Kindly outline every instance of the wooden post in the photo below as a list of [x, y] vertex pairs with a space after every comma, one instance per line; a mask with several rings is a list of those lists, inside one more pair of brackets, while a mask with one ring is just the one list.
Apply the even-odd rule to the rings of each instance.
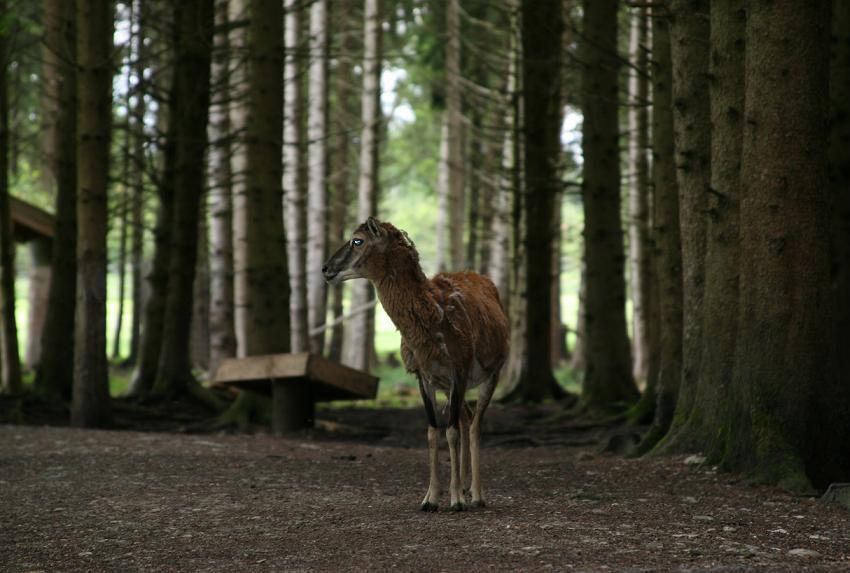
[[315, 409], [313, 391], [308, 380], [299, 378], [279, 380], [272, 380], [272, 427], [273, 433], [279, 435], [312, 427], [314, 423]]

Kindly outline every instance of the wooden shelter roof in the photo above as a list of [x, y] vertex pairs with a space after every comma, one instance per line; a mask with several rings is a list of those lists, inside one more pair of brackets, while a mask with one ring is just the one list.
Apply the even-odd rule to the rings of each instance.
[[25, 242], [41, 238], [53, 239], [55, 231], [55, 219], [52, 214], [32, 204], [10, 195], [10, 205], [14, 239], [20, 242]]

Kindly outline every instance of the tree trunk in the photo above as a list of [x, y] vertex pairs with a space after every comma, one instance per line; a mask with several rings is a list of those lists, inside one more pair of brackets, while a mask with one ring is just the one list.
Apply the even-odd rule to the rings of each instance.
[[31, 259], [29, 278], [30, 283], [29, 294], [29, 304], [27, 338], [25, 353], [25, 364], [30, 368], [37, 368], [42, 356], [42, 337], [49, 297], [51, 278], [51, 269], [50, 265], [51, 257], [52, 241], [44, 238], [35, 238], [30, 245]]
[[744, 0], [724, 0], [712, 3], [710, 17], [712, 55], [710, 65], [711, 150], [711, 188], [707, 208], [709, 214], [705, 260], [705, 286], [702, 315], [702, 353], [696, 393], [688, 408], [683, 402], [677, 406], [685, 424], [677, 431], [671, 430], [667, 443], [669, 451], [701, 450], [714, 462], [721, 461], [727, 437], [723, 420], [729, 415], [724, 412], [739, 390], [731, 386], [735, 356], [738, 314], [739, 207], [741, 196], [741, 181], [740, 176], [744, 102], [745, 23]]
[[[750, 2], [747, 13], [745, 74], [747, 78], [741, 176], [744, 186], [740, 210], [741, 225], [740, 278], [740, 304], [734, 384], [743, 384], [748, 417], [732, 425], [725, 464], [732, 469], [747, 472], [751, 477], [795, 490], [808, 490], [810, 480], [821, 487], [849, 474], [850, 456], [847, 440], [848, 389], [840, 384], [829, 355], [832, 343], [829, 277], [829, 203], [825, 154], [811, 152], [827, 146], [828, 68], [829, 4], [809, 3], [804, 7], [784, 3]], [[794, 58], [788, 58], [788, 43], [794, 38]]]
[[833, 220], [833, 236], [831, 243], [833, 250], [832, 266], [834, 270], [833, 283], [836, 305], [837, 326], [836, 331], [841, 349], [840, 356], [844, 357], [843, 371], [850, 371], [850, 3], [836, 0], [833, 4], [832, 20], [833, 44], [830, 84], [831, 122], [829, 154], [830, 168], [829, 175], [835, 206]]
[[71, 409], [71, 425], [79, 427], [106, 426], [112, 421], [106, 354], [107, 189], [108, 185], [111, 106], [111, 43], [113, 28], [113, 8], [111, 0], [77, 0], [77, 84], [79, 100], [77, 111], [77, 156], [80, 160], [77, 175], [77, 206], [78, 228], [77, 255], [77, 294], [73, 397]]
[[439, 164], [437, 178], [437, 213], [435, 242], [436, 246], [436, 267], [439, 272], [448, 271], [449, 264], [447, 257], [449, 245], [445, 242], [449, 238], [450, 214], [450, 176], [449, 129], [448, 114], [445, 110], [441, 116], [441, 131], [439, 153]]
[[650, 223], [650, 177], [648, 156], [649, 142], [648, 108], [649, 104], [648, 31], [648, 20], [645, 8], [638, 8], [632, 16], [630, 27], [630, 51], [633, 68], [629, 77], [629, 98], [631, 106], [629, 110], [629, 164], [631, 171], [629, 191], [629, 256], [632, 300], [633, 306], [633, 334], [632, 338], [633, 360], [633, 374], [636, 380], [647, 381], [650, 349], [648, 315], [649, 299], [652, 286], [652, 273]]
[[208, 132], [210, 142], [208, 168], [208, 192], [210, 259], [210, 316], [209, 320], [210, 372], [213, 376], [221, 361], [236, 354], [236, 342], [234, 328], [233, 255], [233, 227], [232, 178], [230, 159], [232, 153], [229, 111], [231, 94], [229, 73], [231, 53], [228, 30], [229, 26], [229, 0], [218, 0], [215, 7], [215, 20], [217, 32], [214, 38], [214, 53], [211, 67], [212, 85], [217, 87], [211, 102]]
[[[337, 15], [341, 39], [339, 45], [335, 81], [335, 103], [332, 118], [333, 129], [333, 152], [331, 156], [331, 170], [329, 178], [331, 194], [329, 239], [332, 249], [346, 241], [347, 209], [352, 195], [351, 190], [352, 176], [355, 171], [350, 156], [352, 126], [359, 123], [360, 100], [354, 84], [356, 80], [354, 69], [357, 61], [354, 55], [358, 50], [357, 34], [361, 32], [352, 30], [357, 24], [348, 12], [340, 10]], [[344, 321], [333, 326], [328, 357], [335, 362], [341, 362], [344, 334]], [[343, 285], [339, 284], [332, 287], [332, 313], [335, 323], [343, 314]]]
[[[0, 394], [20, 394], [22, 386], [15, 314], [15, 272], [14, 261], [15, 249], [13, 237], [9, 191], [9, 141], [10, 135], [8, 78], [10, 57], [8, 36], [5, 31], [0, 37], [0, 327], [0, 336], [2, 360], [2, 380], [0, 380]], [[0, 12], [5, 12], [5, 5]]]
[[709, 89], [709, 0], [675, 0], [671, 2], [671, 22], [670, 29], [672, 50], [674, 134], [677, 184], [680, 198], [679, 206], [683, 268], [682, 272], [683, 294], [682, 371], [676, 408], [678, 412], [673, 422], [671, 433], [676, 431], [686, 419], [695, 398], [703, 339], [703, 301], [704, 297], [707, 211], [710, 186], [711, 140], [710, 100], [705, 96]]
[[458, 271], [468, 267], [464, 248], [465, 199], [464, 194], [464, 164], [462, 103], [460, 87], [461, 68], [460, 13], [460, 0], [448, 0], [446, 11], [446, 103], [447, 125], [447, 168], [448, 180], [449, 230], [451, 264], [452, 270]]
[[551, 366], [551, 276], [555, 202], [560, 184], [560, 138], [562, 53], [564, 44], [564, 16], [560, 0], [543, 0], [532, 3], [524, 1], [521, 6], [523, 81], [523, 125], [525, 193], [524, 225], [525, 275], [525, 309], [524, 356], [519, 367], [519, 377], [506, 399], [526, 402], [537, 402], [563, 396], [563, 391], [554, 379]]
[[[210, 340], [210, 309], [211, 305], [209, 237], [207, 212], [204, 206], [206, 202], [206, 194], [202, 192], [201, 202], [198, 219], [195, 276], [193, 283], [193, 304], [190, 334], [190, 363], [192, 367], [210, 373], [210, 355], [211, 351]], [[204, 191], [208, 191], [208, 186], [204, 185]]]
[[[152, 79], [154, 92], [158, 94], [168, 94], [167, 101], [157, 100], [156, 128], [158, 133], [165, 132], [160, 153], [156, 184], [159, 206], [154, 234], [154, 254], [147, 280], [149, 293], [144, 305], [139, 355], [130, 388], [129, 394], [144, 399], [153, 388], [160, 360], [165, 310], [167, 298], [174, 212], [174, 202], [173, 173], [176, 167], [176, 132], [179, 119], [171, 112], [169, 102], [174, 100], [176, 84], [173, 71], [167, 62], [167, 54], [172, 54], [175, 38], [171, 31], [173, 25], [170, 7], [157, 7], [157, 12], [151, 12], [151, 16], [156, 16], [160, 31], [154, 43], [154, 50], [160, 54], [154, 65]], [[142, 2], [142, 14], [148, 5], [153, 11], [153, 5]]]
[[77, 238], [76, 195], [77, 176], [76, 139], [76, 6], [75, 0], [45, 0], [44, 11], [45, 46], [43, 50], [45, 73], [56, 81], [45, 81], [46, 98], [55, 99], [55, 120], [51, 129], [45, 130], [45, 147], [52, 151], [46, 155], [55, 179], [55, 228], [51, 259], [51, 283], [41, 343], [41, 348], [51, 350], [42, 354], [36, 374], [35, 387], [39, 393], [67, 401], [71, 400], [74, 366], [74, 330], [76, 295], [76, 244]]
[[173, 172], [174, 197], [168, 272], [168, 286], [163, 323], [159, 362], [153, 391], [155, 395], [172, 397], [182, 394], [194, 380], [191, 370], [190, 336], [193, 305], [193, 288], [197, 261], [200, 207], [204, 190], [204, 160], [209, 104], [210, 69], [214, 16], [213, 0], [192, 0], [175, 4], [174, 18], [177, 35], [173, 98], [169, 114], [176, 118], [175, 147], [176, 167]]
[[[121, 335], [123, 328], [124, 306], [126, 286], [127, 249], [130, 205], [129, 172], [132, 135], [130, 124], [130, 93], [128, 89], [125, 103], [127, 112], [126, 119], [126, 128], [124, 132], [124, 144], [122, 150], [121, 196], [118, 200], [120, 205], [118, 260], [116, 264], [119, 277], [118, 296], [118, 306], [115, 327], [113, 333], [112, 350], [111, 355], [113, 360], [117, 360], [121, 353]], [[132, 51], [128, 49], [128, 59], [132, 59]], [[130, 13], [130, 21], [132, 24], [132, 7]], [[132, 33], [129, 42], [132, 43]]]
[[[320, 271], [327, 257], [327, 226], [328, 220], [327, 197], [327, 122], [328, 100], [328, 0], [314, 0], [310, 9], [310, 64], [309, 68], [308, 153], [309, 176], [308, 185], [308, 214], [306, 274], [308, 305], [308, 324], [311, 329], [324, 324], [326, 319], [327, 286]], [[320, 355], [324, 349], [325, 330], [310, 337], [310, 350]]]
[[582, 260], [580, 274], [580, 282], [578, 296], [578, 307], [576, 315], [575, 342], [572, 351], [572, 355], [570, 363], [570, 368], [575, 371], [584, 371], [586, 364], [586, 353], [585, 348], [587, 328], [586, 327], [586, 308], [587, 292], [586, 265]]
[[565, 359], [569, 358], [566, 343], [566, 328], [562, 321], [560, 280], [561, 272], [561, 255], [562, 227], [561, 205], [563, 194], [559, 188], [555, 197], [553, 213], [554, 220], [553, 227], [552, 247], [550, 273], [550, 297], [551, 319], [550, 327], [551, 347], [550, 361], [553, 369], [558, 368]]
[[653, 423], [639, 450], [648, 452], [665, 435], [671, 424], [677, 400], [682, 367], [682, 261], [679, 218], [679, 204], [674, 157], [672, 82], [671, 52], [669, 22], [665, 15], [656, 13], [653, 17], [653, 115], [654, 229], [655, 261], [659, 306], [659, 369], [656, 384], [657, 399]]
[[[364, 46], [362, 107], [361, 112], [362, 126], [358, 194], [358, 222], [376, 214], [379, 185], [379, 144], [381, 131], [380, 86], [382, 50], [382, 39], [379, 0], [365, 0], [364, 11]], [[344, 363], [350, 367], [362, 370], [370, 370], [374, 344], [374, 309], [371, 308], [352, 317], [345, 332]], [[375, 299], [374, 289], [369, 281], [357, 281], [352, 286], [351, 309], [360, 308]]]
[[144, 72], [148, 61], [148, 49], [143, 39], [149, 24], [148, 9], [144, 0], [138, 0], [139, 6], [134, 11], [137, 16], [137, 29], [136, 39], [137, 45], [135, 53], [136, 61], [133, 72], [136, 79], [135, 92], [135, 101], [133, 107], [131, 122], [134, 148], [131, 166], [133, 175], [131, 217], [131, 269], [132, 277], [131, 282], [132, 312], [129, 355], [124, 362], [128, 365], [135, 365], [138, 358], [141, 341], [141, 324], [144, 305], [143, 300], [143, 268], [145, 235], [144, 214], [145, 190], [145, 120], [146, 108], [145, 97], [148, 91], [148, 83]]
[[244, 325], [239, 350], [241, 356], [288, 352], [290, 347], [289, 314], [289, 283], [283, 223], [281, 169], [283, 113], [281, 103], [283, 96], [283, 16], [281, 3], [273, 0], [251, 0], [248, 30], [248, 63], [245, 70], [248, 89], [245, 102], [245, 181], [241, 207], [233, 214], [243, 219], [239, 224], [244, 232], [244, 240], [235, 244], [235, 249], [242, 252], [239, 257], [245, 266], [237, 269], [236, 279], [242, 298], [236, 299], [243, 312]]
[[617, 1], [605, 0], [585, 3], [583, 55], [584, 117], [582, 138], [584, 155], [583, 195], [585, 219], [586, 316], [584, 348], [586, 361], [582, 395], [583, 402], [591, 409], [619, 408], [639, 397], [633, 378], [625, 311], [624, 245], [621, 229], [618, 108]]
[[288, 256], [291, 291], [290, 311], [291, 331], [291, 347], [293, 352], [303, 352], [309, 349], [306, 270], [307, 216], [304, 174], [306, 170], [306, 135], [303, 131], [302, 110], [304, 97], [302, 76], [306, 57], [301, 40], [302, 16], [299, 0], [287, 0], [286, 5], [285, 28], [285, 43], [284, 146], [283, 150], [285, 207]]

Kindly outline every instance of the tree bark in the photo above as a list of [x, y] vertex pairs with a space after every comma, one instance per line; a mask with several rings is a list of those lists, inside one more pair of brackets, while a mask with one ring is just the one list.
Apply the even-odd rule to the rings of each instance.
[[205, 172], [204, 157], [207, 141], [206, 135], [209, 105], [210, 69], [214, 16], [213, 0], [188, 0], [175, 5], [174, 20], [177, 31], [173, 97], [169, 114], [176, 119], [175, 140], [175, 168], [172, 173], [174, 194], [167, 290], [159, 360], [153, 394], [163, 397], [178, 396], [187, 391], [189, 385], [195, 382], [191, 369], [190, 335], [193, 305], [193, 290], [197, 260], [200, 207], [205, 186]]
[[77, 96], [75, 63], [76, 59], [76, 0], [44, 0], [44, 12], [45, 46], [43, 51], [46, 76], [56, 80], [45, 82], [46, 98], [55, 99], [55, 118], [50, 129], [45, 130], [45, 147], [51, 151], [46, 155], [50, 164], [46, 169], [52, 172], [55, 180], [55, 228], [51, 259], [51, 283], [40, 347], [51, 351], [42, 353], [36, 374], [35, 387], [39, 393], [67, 401], [71, 400], [74, 366], [74, 328], [76, 297], [76, 244], [77, 238], [76, 195], [77, 176], [76, 141], [76, 118]]
[[449, 129], [448, 114], [445, 110], [441, 115], [441, 122], [439, 156], [439, 165], [437, 177], [437, 213], [435, 241], [436, 245], [436, 267], [439, 272], [447, 271], [450, 261], [449, 250], [451, 242], [449, 239], [450, 215], [450, 178]]
[[615, 0], [586, 2], [584, 20], [583, 67], [583, 143], [584, 159], [583, 194], [585, 218], [586, 314], [584, 349], [586, 362], [581, 400], [591, 409], [619, 408], [639, 397], [632, 375], [630, 346], [627, 330], [625, 308], [624, 246], [621, 229], [618, 107], [617, 4]]
[[[8, 36], [5, 31], [0, 37], [0, 327], [0, 336], [2, 360], [2, 380], [0, 380], [0, 393], [16, 395], [21, 392], [22, 386], [15, 314], [15, 275], [14, 258], [15, 250], [13, 238], [9, 189], [9, 144], [10, 140], [8, 79], [10, 55]], [[6, 6], [0, 6], [3, 13]]]
[[739, 207], [741, 198], [741, 152], [743, 129], [744, 92], [745, 32], [746, 18], [743, 0], [724, 0], [712, 3], [710, 12], [711, 44], [710, 76], [712, 80], [709, 86], [711, 117], [711, 189], [707, 206], [708, 218], [705, 264], [705, 285], [702, 315], [702, 351], [699, 374], [694, 397], [689, 406], [680, 402], [678, 409], [685, 418], [684, 424], [677, 432], [672, 428], [667, 441], [667, 451], [702, 450], [712, 462], [720, 462], [726, 445], [727, 428], [724, 424], [730, 399], [739, 396], [739, 389], [731, 386], [735, 356], [738, 314]]
[[[730, 429], [730, 445], [724, 462], [732, 469], [746, 472], [756, 480], [774, 483], [791, 490], [807, 490], [811, 481], [821, 486], [848, 474], [850, 463], [847, 440], [847, 389], [831, 366], [831, 295], [829, 285], [829, 203], [825, 154], [812, 152], [827, 146], [828, 69], [829, 5], [823, 2], [800, 5], [754, 1], [748, 3], [745, 72], [747, 79], [741, 174], [744, 186], [740, 208], [741, 229], [740, 276], [740, 303], [734, 384], [746, 385], [744, 393], [747, 416]], [[789, 59], [787, 45], [794, 41], [794, 57]]]
[[833, 45], [831, 58], [830, 97], [832, 106], [829, 150], [830, 182], [835, 203], [831, 244], [833, 248], [833, 285], [837, 322], [836, 332], [844, 361], [842, 369], [850, 372], [850, 3], [836, 0], [833, 4], [832, 19]]
[[448, 0], [446, 12], [446, 86], [447, 160], [446, 167], [448, 176], [449, 236], [451, 262], [452, 270], [458, 271], [468, 267], [464, 245], [465, 208], [464, 183], [465, 176], [464, 165], [462, 99], [460, 85], [461, 70], [460, 13], [460, 0]]
[[519, 378], [505, 399], [526, 402], [535, 402], [562, 397], [564, 393], [553, 377], [551, 365], [551, 276], [555, 201], [560, 183], [560, 123], [562, 100], [561, 79], [564, 38], [564, 16], [560, 0], [540, 1], [521, 3], [523, 126], [523, 168], [525, 188], [524, 222], [525, 230], [523, 244], [525, 252], [525, 309], [524, 356], [519, 366]]
[[648, 308], [653, 279], [652, 274], [650, 221], [650, 190], [648, 105], [649, 107], [648, 24], [646, 8], [638, 8], [631, 17], [630, 30], [630, 58], [634, 69], [630, 70], [629, 81], [629, 96], [631, 107], [629, 111], [629, 164], [631, 171], [629, 190], [629, 256], [632, 300], [633, 306], [632, 324], [633, 375], [636, 380], [647, 381], [650, 349]]
[[672, 73], [669, 21], [663, 12], [653, 14], [653, 120], [654, 224], [655, 264], [659, 305], [659, 369], [656, 384], [657, 399], [653, 423], [639, 449], [643, 452], [651, 450], [666, 433], [672, 422], [677, 400], [682, 368], [682, 262], [679, 216], [679, 204], [674, 157]]
[[240, 356], [288, 352], [290, 347], [289, 298], [290, 291], [283, 223], [281, 161], [283, 116], [281, 102], [283, 95], [283, 15], [281, 3], [273, 0], [251, 0], [248, 30], [248, 63], [245, 69], [248, 89], [245, 102], [245, 186], [241, 199], [242, 205], [233, 215], [244, 219], [239, 223], [244, 233], [244, 240], [235, 244], [235, 249], [242, 252], [239, 257], [245, 266], [237, 267], [236, 279], [242, 298], [236, 299], [243, 312], [244, 326], [239, 344]]
[[210, 373], [210, 313], [211, 302], [210, 289], [210, 264], [208, 220], [207, 212], [204, 207], [206, 203], [206, 193], [209, 189], [204, 179], [204, 186], [201, 196], [198, 218], [195, 275], [193, 282], [192, 304], [193, 304], [190, 332], [190, 366]]
[[28, 296], [29, 304], [27, 338], [25, 352], [25, 364], [30, 368], [37, 368], [42, 356], [42, 337], [49, 297], [51, 277], [51, 259], [52, 241], [44, 238], [37, 238], [32, 241], [30, 245], [31, 260], [29, 278], [30, 284]]
[[[379, 185], [379, 146], [382, 122], [380, 104], [380, 84], [382, 56], [382, 38], [379, 0], [364, 0], [364, 48], [362, 105], [361, 112], [362, 126], [358, 191], [358, 222], [376, 214]], [[370, 309], [352, 317], [345, 332], [345, 341], [343, 347], [344, 363], [350, 367], [362, 370], [370, 370], [374, 344], [374, 309]], [[351, 308], [358, 308], [375, 299], [374, 289], [369, 281], [357, 281], [352, 286]]]
[[285, 42], [284, 147], [283, 151], [285, 208], [287, 241], [291, 292], [290, 310], [291, 332], [291, 347], [293, 352], [303, 352], [309, 350], [306, 268], [307, 220], [305, 184], [307, 136], [303, 131], [302, 111], [304, 96], [302, 79], [306, 55], [303, 50], [301, 34], [303, 14], [299, 0], [288, 0], [286, 4], [285, 27]]
[[[308, 153], [309, 176], [308, 183], [308, 215], [306, 273], [308, 304], [308, 324], [311, 329], [324, 324], [326, 319], [327, 287], [320, 271], [327, 257], [327, 226], [328, 220], [327, 197], [327, 129], [328, 95], [328, 0], [313, 0], [310, 11], [310, 64], [309, 68]], [[325, 331], [310, 337], [310, 350], [320, 355], [324, 349]]]
[[232, 177], [230, 160], [232, 152], [229, 112], [231, 94], [230, 79], [229, 4], [229, 0], [218, 0], [215, 7], [215, 20], [217, 32], [214, 38], [214, 52], [211, 67], [212, 85], [216, 87], [211, 101], [208, 134], [210, 140], [208, 170], [209, 189], [207, 203], [210, 214], [209, 229], [210, 255], [210, 340], [210, 372], [214, 374], [222, 360], [236, 355], [236, 343], [234, 327], [233, 256], [233, 227]]
[[708, 0], [673, 0], [670, 5], [671, 15], [670, 31], [672, 48], [674, 135], [677, 185], [680, 199], [679, 205], [683, 268], [682, 273], [683, 302], [682, 369], [676, 414], [672, 424], [671, 435], [683, 424], [694, 402], [700, 366], [700, 357], [703, 344], [703, 321], [707, 212], [711, 172], [711, 123], [710, 100], [705, 96], [709, 89], [709, 63], [710, 21]]
[[77, 206], [78, 228], [77, 255], [77, 294], [73, 397], [71, 409], [71, 425], [79, 427], [105, 426], [112, 422], [106, 355], [106, 269], [107, 198], [111, 120], [111, 43], [113, 28], [113, 8], [111, 0], [77, 0], [77, 83], [79, 102], [77, 110], [77, 156], [80, 164], [77, 173]]
[[[329, 236], [333, 248], [346, 240], [346, 232], [347, 210], [351, 197], [352, 176], [356, 170], [350, 158], [351, 136], [354, 124], [359, 124], [359, 114], [361, 103], [359, 99], [359, 90], [355, 89], [356, 77], [354, 71], [357, 60], [355, 56], [359, 47], [356, 38], [362, 31], [362, 18], [358, 18], [359, 25], [347, 11], [339, 10], [337, 14], [340, 39], [334, 85], [334, 95], [336, 104], [332, 110], [333, 149], [329, 179], [331, 190], [330, 221]], [[328, 357], [335, 362], [341, 362], [345, 327], [343, 322], [338, 322], [332, 330]], [[332, 313], [335, 323], [343, 314], [343, 285], [339, 284], [332, 287]]]
[[[144, 399], [152, 390], [157, 374], [162, 344], [163, 328], [168, 288], [175, 195], [173, 173], [176, 168], [176, 132], [179, 119], [171, 110], [167, 102], [174, 101], [176, 84], [173, 71], [167, 61], [167, 55], [173, 52], [175, 39], [173, 31], [172, 10], [168, 7], [157, 6], [156, 13], [153, 6], [143, 2], [142, 14], [149, 5], [151, 17], [157, 22], [158, 33], [155, 37], [154, 50], [160, 54], [153, 64], [152, 82], [154, 93], [158, 94], [156, 124], [157, 133], [165, 132], [164, 138], [160, 138], [159, 167], [156, 174], [156, 189], [159, 203], [154, 234], [154, 253], [150, 271], [147, 277], [149, 293], [144, 305], [138, 359], [128, 394]], [[161, 94], [169, 94], [164, 102]]]

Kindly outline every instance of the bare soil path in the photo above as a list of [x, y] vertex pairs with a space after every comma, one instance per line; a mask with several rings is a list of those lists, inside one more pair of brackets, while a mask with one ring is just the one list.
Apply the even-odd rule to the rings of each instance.
[[[421, 412], [354, 410], [329, 412], [326, 416], [348, 426], [369, 427], [368, 439], [317, 432], [285, 439], [264, 435], [181, 434], [75, 430], [55, 427], [0, 426], [0, 571], [469, 571], [488, 570], [638, 571], [850, 571], [850, 511], [773, 489], [747, 485], [737, 477], [675, 458], [633, 460], [595, 453], [589, 428], [578, 426], [554, 434], [551, 428], [511, 434], [492, 427], [482, 456], [488, 508], [458, 513], [447, 511], [447, 501], [438, 513], [421, 513], [417, 508], [426, 487], [427, 472]], [[541, 413], [497, 410], [492, 419], [518, 420]]]

